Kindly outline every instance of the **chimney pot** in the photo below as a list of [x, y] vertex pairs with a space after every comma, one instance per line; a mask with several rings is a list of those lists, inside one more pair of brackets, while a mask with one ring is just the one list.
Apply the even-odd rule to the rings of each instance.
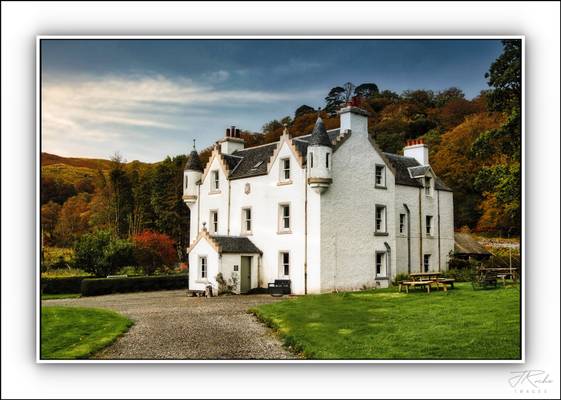
[[240, 129], [237, 129], [237, 127], [235, 131], [236, 133], [236, 137], [239, 138], [240, 138]]
[[230, 130], [228, 127], [226, 130], [226, 137], [230, 137]]

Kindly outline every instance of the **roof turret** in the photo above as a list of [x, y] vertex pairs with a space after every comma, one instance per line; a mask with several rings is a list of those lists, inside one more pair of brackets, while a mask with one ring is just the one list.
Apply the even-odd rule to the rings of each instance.
[[195, 140], [193, 140], [193, 148], [189, 156], [185, 165], [185, 170], [191, 170], [196, 171], [203, 172], [203, 167], [199, 156], [197, 150], [196, 152], [195, 144]]
[[326, 146], [331, 148], [332, 144], [330, 140], [325, 127], [322, 119], [318, 116], [313, 130], [309, 142], [309, 146]]

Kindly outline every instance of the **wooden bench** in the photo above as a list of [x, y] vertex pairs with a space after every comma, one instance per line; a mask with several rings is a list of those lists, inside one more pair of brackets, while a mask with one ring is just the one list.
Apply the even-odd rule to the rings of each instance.
[[272, 296], [279, 297], [284, 295], [287, 294], [287, 295], [291, 293], [291, 280], [277, 279], [273, 283], [269, 283], [268, 286], [269, 292]]
[[437, 289], [441, 287], [442, 287], [444, 291], [447, 291], [448, 286], [450, 286], [453, 290], [455, 280], [451, 278], [439, 278], [435, 280], [436, 286], [437, 284]]
[[407, 294], [408, 292], [409, 287], [419, 287], [423, 288], [426, 287], [427, 291], [427, 293], [430, 293], [431, 284], [435, 282], [431, 280], [425, 280], [423, 281], [400, 281], [399, 284], [399, 290], [397, 291], [401, 292], [402, 287], [406, 287], [405, 288]]

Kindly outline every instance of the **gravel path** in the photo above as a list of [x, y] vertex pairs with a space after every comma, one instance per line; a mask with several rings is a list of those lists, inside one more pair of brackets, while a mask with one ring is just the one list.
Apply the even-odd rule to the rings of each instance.
[[109, 308], [129, 317], [135, 322], [131, 329], [113, 344], [95, 355], [96, 359], [293, 359], [297, 357], [282, 346], [281, 342], [273, 335], [272, 331], [256, 320], [256, 316], [246, 313], [248, 309], [256, 305], [273, 302], [279, 300], [267, 295], [249, 295], [216, 297], [211, 299], [187, 297], [184, 291], [162, 291], [157, 292], [122, 294], [72, 299], [64, 299], [43, 301], [43, 306], [72, 306]]

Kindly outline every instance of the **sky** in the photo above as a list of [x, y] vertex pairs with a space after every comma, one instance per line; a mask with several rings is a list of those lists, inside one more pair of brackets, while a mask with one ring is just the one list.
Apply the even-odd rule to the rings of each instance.
[[189, 153], [195, 138], [199, 150], [210, 145], [224, 136], [225, 128], [234, 125], [243, 130], [258, 132], [266, 122], [293, 114], [298, 105], [306, 104], [315, 108], [324, 106], [324, 98], [330, 89], [349, 81], [357, 85], [367, 82], [376, 83], [380, 89], [398, 92], [411, 89], [428, 89], [436, 91], [455, 86], [463, 90], [467, 98], [472, 98], [487, 87], [484, 74], [503, 49], [499, 40], [85, 40], [48, 40], [41, 41], [41, 107], [42, 151], [64, 156], [99, 158], [109, 158], [117, 151], [128, 161], [156, 162], [166, 157]]

